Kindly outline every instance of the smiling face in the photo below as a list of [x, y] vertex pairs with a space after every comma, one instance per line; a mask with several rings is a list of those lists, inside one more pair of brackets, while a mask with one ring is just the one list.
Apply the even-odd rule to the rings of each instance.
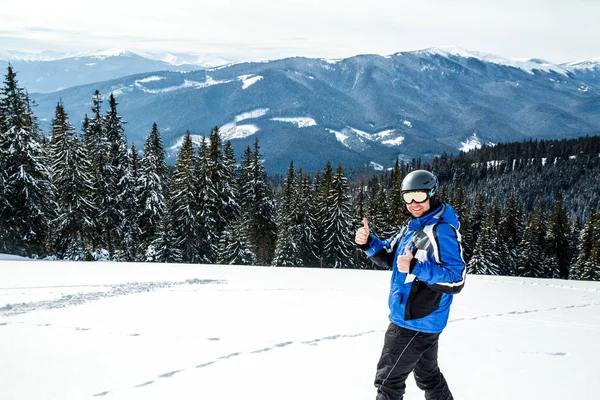
[[428, 211], [430, 210], [430, 204], [431, 200], [429, 197], [425, 202], [419, 203], [414, 202], [414, 201], [411, 203], [406, 205], [406, 206], [408, 210], [414, 218], [418, 218], [420, 217]]

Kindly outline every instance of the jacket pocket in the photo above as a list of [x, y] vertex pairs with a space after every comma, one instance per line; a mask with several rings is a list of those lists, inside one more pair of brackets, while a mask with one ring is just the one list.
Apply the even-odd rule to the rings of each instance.
[[416, 279], [412, 284], [405, 310], [405, 320], [411, 320], [426, 317], [438, 309], [443, 294], [429, 288], [428, 285]]

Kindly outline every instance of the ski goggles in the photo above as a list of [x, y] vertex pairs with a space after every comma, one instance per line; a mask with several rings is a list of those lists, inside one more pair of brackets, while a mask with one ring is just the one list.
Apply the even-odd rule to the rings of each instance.
[[407, 204], [411, 204], [412, 202], [421, 203], [425, 202], [427, 199], [433, 196], [433, 192], [421, 191], [413, 191], [411, 192], [406, 192], [402, 193], [402, 200]]

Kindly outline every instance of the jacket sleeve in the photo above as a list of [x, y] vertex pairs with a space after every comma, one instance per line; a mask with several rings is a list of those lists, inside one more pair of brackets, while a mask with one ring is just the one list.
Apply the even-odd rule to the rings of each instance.
[[395, 243], [394, 237], [388, 239], [383, 241], [371, 234], [366, 245], [362, 247], [368, 257], [377, 265], [381, 268], [387, 269], [391, 269], [394, 261], [394, 251], [393, 247]]
[[433, 255], [434, 261], [429, 257], [425, 260], [411, 263], [411, 268], [410, 272], [414, 275], [421, 281], [426, 283], [432, 289], [441, 292], [451, 294], [455, 294], [460, 292], [464, 286], [466, 274], [466, 266], [463, 259], [462, 249], [460, 241], [460, 235], [455, 228], [445, 223], [435, 224], [432, 231], [433, 237], [431, 241], [433, 246]]

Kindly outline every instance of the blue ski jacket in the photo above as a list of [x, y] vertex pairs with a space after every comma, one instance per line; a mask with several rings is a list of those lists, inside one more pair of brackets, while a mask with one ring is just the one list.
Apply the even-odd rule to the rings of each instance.
[[[421, 217], [410, 220], [406, 226], [389, 239], [383, 241], [371, 234], [364, 251], [375, 263], [384, 268], [392, 268], [391, 286], [389, 298], [390, 321], [398, 326], [417, 331], [429, 333], [440, 333], [447, 324], [453, 295], [460, 292], [464, 286], [466, 274], [466, 266], [463, 259], [458, 217], [450, 204], [442, 203], [438, 208]], [[397, 267], [397, 256], [404, 255], [407, 244], [414, 256], [408, 274], [399, 271]]]

